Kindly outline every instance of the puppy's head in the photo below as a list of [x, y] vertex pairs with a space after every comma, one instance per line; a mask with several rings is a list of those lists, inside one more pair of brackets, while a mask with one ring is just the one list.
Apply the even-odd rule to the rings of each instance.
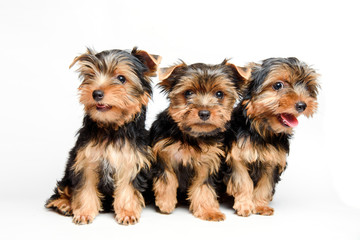
[[261, 125], [275, 133], [284, 133], [291, 134], [294, 127], [298, 125], [297, 118], [301, 115], [308, 117], [312, 116], [316, 112], [317, 106], [317, 95], [319, 86], [317, 81], [318, 75], [314, 70], [304, 63], [295, 58], [271, 58], [263, 61], [261, 65], [257, 64], [253, 65], [252, 70], [252, 75], [250, 79], [246, 95], [243, 104], [246, 109], [246, 113], [249, 118], [254, 120], [255, 128]]
[[107, 124], [120, 126], [133, 120], [136, 115], [141, 111], [143, 106], [146, 106], [152, 93], [150, 76], [156, 75], [156, 70], [161, 58], [155, 55], [151, 55], [144, 51], [134, 48], [131, 52], [120, 50], [115, 50], [103, 51], [98, 53], [90, 49], [85, 53], [75, 58], [70, 68], [76, 63], [80, 64], [78, 70], [82, 82], [79, 88], [80, 101], [84, 106], [85, 112], [96, 122], [107, 125]]
[[248, 71], [229, 63], [225, 60], [223, 63], [216, 65], [208, 65], [200, 63], [189, 65], [183, 63], [167, 68], [160, 69], [159, 73], [160, 85], [167, 94], [170, 101], [169, 112], [172, 118], [177, 124], [181, 131], [193, 136], [210, 136], [225, 130], [230, 119], [234, 104], [239, 97], [239, 94], [246, 78], [250, 75]]

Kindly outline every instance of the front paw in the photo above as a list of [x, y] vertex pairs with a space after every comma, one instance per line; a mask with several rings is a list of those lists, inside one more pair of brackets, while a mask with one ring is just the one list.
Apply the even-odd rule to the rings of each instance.
[[253, 212], [254, 210], [254, 206], [253, 202], [249, 200], [250, 201], [237, 201], [235, 202], [233, 207], [235, 210], [237, 215], [241, 216], [246, 217], [250, 216]]
[[270, 207], [265, 205], [263, 206], [259, 205], [261, 206], [256, 206], [254, 212], [255, 213], [261, 215], [270, 216], [274, 214], [274, 209]]
[[79, 214], [75, 215], [74, 213], [73, 222], [74, 223], [80, 225], [88, 224], [92, 223], [95, 217], [96, 216], [83, 214]]
[[118, 223], [124, 225], [132, 225], [136, 224], [139, 220], [140, 216], [140, 214], [136, 214], [134, 213], [136, 212], [123, 210], [118, 213], [117, 212], [115, 218]]
[[158, 206], [161, 213], [168, 214], [172, 213], [176, 206], [177, 202], [176, 198], [175, 200], [158, 200], [158, 198], [155, 202], [156, 206]]

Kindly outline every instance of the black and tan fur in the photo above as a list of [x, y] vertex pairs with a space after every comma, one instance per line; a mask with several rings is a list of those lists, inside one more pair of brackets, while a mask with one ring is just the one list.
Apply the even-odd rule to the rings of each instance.
[[221, 164], [221, 160], [225, 155], [222, 142], [223, 138], [223, 132], [227, 129], [231, 116], [232, 111], [244, 81], [244, 77], [247, 73], [243, 69], [225, 62], [217, 65], [196, 64], [188, 65], [184, 63], [160, 70], [159, 76], [161, 89], [168, 94], [170, 105], [166, 110], [159, 114], [150, 131], [151, 144], [156, 159], [156, 163], [153, 169], [155, 173], [153, 184], [156, 205], [162, 213], [172, 213], [178, 201], [178, 194], [186, 194], [190, 203], [190, 211], [197, 217], [205, 220], [220, 221], [225, 219], [225, 215], [220, 212], [214, 183]]
[[252, 213], [264, 215], [272, 215], [274, 211], [269, 205], [275, 190], [275, 186], [286, 166], [286, 157], [289, 152], [289, 140], [293, 132], [293, 127], [297, 125], [297, 117], [303, 114], [307, 117], [313, 116], [317, 107], [318, 75], [315, 71], [304, 63], [295, 58], [271, 58], [265, 60], [260, 64], [251, 64], [252, 72], [243, 99], [235, 109], [232, 116], [231, 127], [226, 134], [226, 143], [228, 150], [226, 161], [231, 168], [231, 173], [227, 183], [227, 193], [234, 197], [234, 208], [239, 216], [248, 216]]
[[160, 60], [159, 56], [151, 55], [135, 48], [131, 51], [111, 50], [97, 53], [90, 49], [85, 53], [75, 58], [70, 67], [77, 63], [79, 67], [78, 71], [82, 82], [79, 88], [80, 101], [84, 106], [85, 114], [82, 127], [78, 133], [78, 138], [74, 147], [70, 152], [64, 176], [57, 184], [54, 195], [47, 201], [46, 207], [51, 208], [65, 215], [73, 215], [73, 223], [82, 224], [90, 223], [100, 211], [114, 209], [116, 220], [122, 224], [133, 224], [138, 221], [144, 202], [142, 193], [146, 187], [149, 171], [153, 158], [151, 150], [148, 146], [148, 134], [145, 128], [146, 107], [152, 93], [150, 77], [155, 75]]

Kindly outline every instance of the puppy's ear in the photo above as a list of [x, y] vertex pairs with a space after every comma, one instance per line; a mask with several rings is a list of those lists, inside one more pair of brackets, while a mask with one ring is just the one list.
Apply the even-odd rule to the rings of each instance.
[[152, 77], [152, 76], [156, 76], [157, 70], [162, 58], [160, 57], [162, 56], [150, 54], [145, 51], [141, 50], [138, 50], [135, 46], [134, 48], [131, 53], [131, 54], [137, 58], [144, 64], [147, 66], [148, 70], [149, 71], [145, 72], [145, 75]]
[[226, 66], [227, 65], [234, 69], [237, 73], [244, 81], [245, 82], [249, 81], [249, 80], [251, 76], [252, 68], [251, 64], [250, 64], [245, 67], [240, 67], [235, 65], [231, 63], [226, 62]]
[[75, 57], [73, 61], [69, 67], [70, 68], [71, 68], [79, 61], [85, 60], [90, 58], [96, 54], [96, 51], [92, 49], [88, 48], [87, 49], [86, 53], [82, 54], [79, 56]]
[[182, 70], [186, 67], [186, 64], [183, 62], [179, 63], [181, 64], [174, 65], [167, 68], [162, 68], [158, 70], [158, 77], [160, 81], [159, 85], [161, 86], [164, 91], [169, 92], [170, 92], [175, 85], [178, 80], [177, 74], [178, 76], [179, 72], [181, 75]]

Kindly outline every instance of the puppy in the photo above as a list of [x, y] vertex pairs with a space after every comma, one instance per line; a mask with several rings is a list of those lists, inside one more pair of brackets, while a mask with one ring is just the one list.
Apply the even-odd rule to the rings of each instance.
[[82, 82], [79, 88], [80, 103], [84, 105], [85, 114], [82, 127], [78, 133], [78, 138], [74, 147], [70, 152], [64, 176], [57, 184], [54, 195], [47, 201], [46, 207], [54, 209], [64, 215], [73, 215], [73, 223], [82, 224], [90, 223], [100, 211], [114, 209], [117, 222], [127, 225], [136, 223], [139, 219], [144, 202], [142, 192], [146, 186], [146, 176], [153, 158], [148, 143], [148, 134], [145, 128], [146, 107], [152, 93], [150, 76], [155, 76], [160, 59], [159, 55], [151, 55], [144, 51], [134, 48], [131, 52], [120, 50], [111, 50], [98, 53], [90, 49], [85, 53], [75, 58], [70, 67], [78, 62], [80, 77]]
[[215, 180], [221, 164], [221, 159], [224, 155], [223, 140], [223, 132], [227, 129], [231, 114], [247, 73], [242, 69], [231, 64], [226, 61], [217, 65], [208, 65], [200, 63], [189, 65], [182, 63], [159, 71], [160, 86], [170, 101], [170, 106], [159, 115], [150, 130], [151, 145], [153, 149], [156, 163], [153, 169], [154, 173], [153, 188], [155, 196], [155, 203], [162, 213], [172, 213], [177, 203], [177, 193], [187, 195], [190, 205], [190, 211], [197, 217], [204, 220], [220, 221], [225, 219], [225, 215], [220, 212], [215, 186]]
[[315, 113], [317, 107], [318, 75], [312, 68], [295, 58], [272, 58], [264, 60], [261, 64], [253, 64], [251, 77], [247, 84], [243, 99], [235, 109], [232, 116], [231, 127], [227, 133], [225, 142], [228, 148], [226, 162], [231, 168], [231, 173], [227, 183], [227, 193], [235, 198], [233, 207], [239, 216], [248, 216], [252, 213], [263, 215], [272, 215], [275, 210], [267, 205], [272, 199], [275, 190], [275, 186], [286, 166], [286, 157], [289, 152], [289, 140], [293, 132], [293, 128], [297, 126], [298, 122], [297, 118], [301, 115], [309, 117]]

